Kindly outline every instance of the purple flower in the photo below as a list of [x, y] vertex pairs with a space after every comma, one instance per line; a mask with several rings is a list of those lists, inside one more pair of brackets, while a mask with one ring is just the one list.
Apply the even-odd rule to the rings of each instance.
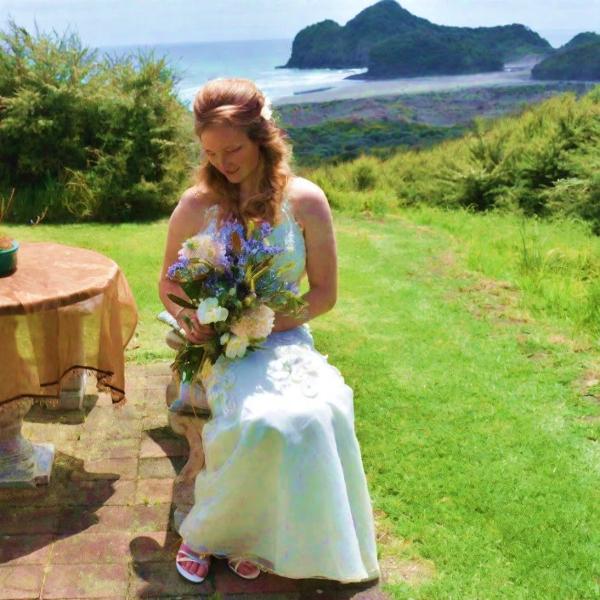
[[188, 267], [189, 263], [189, 258], [181, 257], [168, 268], [167, 275], [168, 279], [177, 279], [184, 275]]
[[273, 256], [282, 252], [284, 248], [267, 244], [264, 239], [256, 239], [252, 238], [245, 241], [243, 248], [243, 253], [251, 257], [256, 257], [259, 261], [269, 256]]
[[262, 237], [264, 238], [270, 235], [271, 234], [273, 229], [270, 223], [263, 221], [260, 226], [260, 232]]
[[293, 293], [294, 294], [298, 294], [299, 292], [299, 286], [294, 282], [285, 282], [284, 286], [286, 290]]
[[225, 246], [228, 251], [233, 251], [232, 242], [233, 233], [237, 233], [242, 241], [244, 238], [244, 230], [242, 224], [237, 221], [233, 220], [227, 220], [220, 229], [218, 235], [219, 239]]

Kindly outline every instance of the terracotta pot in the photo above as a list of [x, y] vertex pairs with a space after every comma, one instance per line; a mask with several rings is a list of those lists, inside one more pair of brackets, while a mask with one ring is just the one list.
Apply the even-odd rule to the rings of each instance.
[[17, 267], [17, 253], [19, 246], [19, 242], [13, 241], [11, 248], [5, 249], [0, 249], [0, 277], [4, 276], [9, 275], [15, 271]]

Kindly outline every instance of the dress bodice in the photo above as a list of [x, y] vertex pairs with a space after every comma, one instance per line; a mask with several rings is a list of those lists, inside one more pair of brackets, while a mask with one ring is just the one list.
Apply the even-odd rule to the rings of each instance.
[[[289, 282], [298, 283], [305, 272], [306, 260], [306, 251], [304, 237], [302, 230], [294, 216], [287, 195], [281, 204], [281, 220], [273, 229], [267, 240], [273, 245], [283, 247], [283, 252], [275, 256], [274, 267], [279, 268], [289, 264], [289, 268], [283, 272], [282, 277]], [[218, 205], [215, 204], [207, 209], [207, 224], [201, 233], [213, 234], [217, 233], [218, 213]]]

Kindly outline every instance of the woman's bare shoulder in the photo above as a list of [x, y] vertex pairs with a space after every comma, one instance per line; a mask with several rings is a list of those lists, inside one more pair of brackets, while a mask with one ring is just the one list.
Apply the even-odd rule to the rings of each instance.
[[186, 189], [182, 194], [176, 208], [187, 213], [191, 212], [195, 213], [202, 212], [219, 202], [215, 194], [206, 188], [200, 185], [195, 185]]
[[312, 219], [321, 219], [331, 214], [329, 204], [326, 196], [322, 189], [315, 183], [305, 178], [296, 176], [289, 182], [288, 194], [294, 215], [303, 224]]
[[193, 232], [198, 231], [202, 226], [205, 220], [206, 212], [218, 203], [215, 194], [199, 185], [195, 185], [186, 189], [182, 194], [177, 205], [174, 210], [171, 217], [171, 224], [178, 228], [182, 227]]

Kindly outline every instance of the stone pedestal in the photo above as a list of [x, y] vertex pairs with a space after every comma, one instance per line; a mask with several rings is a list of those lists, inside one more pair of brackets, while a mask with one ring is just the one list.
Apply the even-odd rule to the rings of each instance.
[[64, 410], [82, 410], [87, 376], [85, 372], [72, 371], [65, 376], [61, 382], [60, 397], [60, 407]]
[[[174, 481], [173, 500], [175, 505], [174, 518], [174, 524], [176, 531], [194, 503], [194, 488], [196, 476], [204, 466], [205, 461], [202, 440], [202, 429], [211, 416], [207, 405], [203, 390], [199, 388], [196, 393], [202, 395], [199, 402], [195, 402], [188, 394], [180, 393], [180, 384], [174, 373], [172, 379], [166, 388], [166, 403], [169, 408], [168, 417], [169, 425], [174, 432], [185, 437], [188, 443], [189, 449], [188, 460]], [[185, 339], [175, 319], [168, 312], [164, 311], [157, 318], [174, 328], [166, 334], [166, 342], [169, 347], [175, 350], [179, 350]]]
[[[174, 520], [175, 528], [178, 529], [179, 525], [194, 503], [194, 486], [196, 477], [204, 465], [204, 453], [202, 443], [202, 429], [209, 418], [208, 414], [189, 414], [189, 412], [176, 412], [169, 410], [168, 417], [170, 426], [174, 432], [185, 437], [189, 447], [189, 455], [186, 463], [174, 481], [173, 502], [175, 506]], [[179, 395], [179, 386], [175, 377], [167, 387], [166, 396], [166, 404], [171, 407]]]
[[50, 410], [83, 410], [83, 402], [85, 394], [85, 388], [87, 380], [87, 374], [83, 371], [73, 370], [65, 375], [61, 381], [60, 388], [60, 394], [59, 398], [46, 400], [43, 405]]
[[38, 444], [33, 444], [22, 436], [22, 423], [24, 417], [32, 406], [32, 399], [24, 398], [0, 405], [0, 487], [33, 487], [49, 484], [54, 456], [54, 445], [46, 443]]

